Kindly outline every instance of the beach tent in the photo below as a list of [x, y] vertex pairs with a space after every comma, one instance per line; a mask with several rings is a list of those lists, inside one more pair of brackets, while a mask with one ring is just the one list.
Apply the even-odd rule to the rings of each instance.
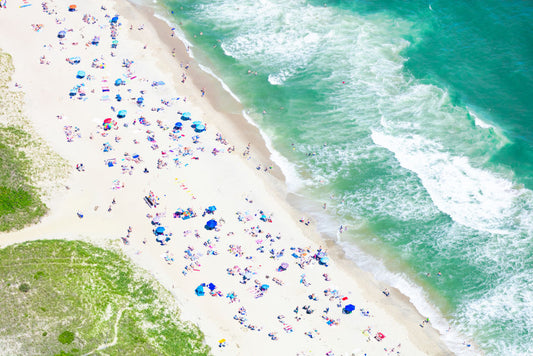
[[202, 284], [198, 286], [195, 290], [196, 295], [199, 296], [204, 296], [205, 292], [204, 293], [204, 288], [205, 284], [203, 282]]
[[285, 262], [283, 263], [278, 267], [278, 271], [285, 271], [288, 267], [288, 263]]
[[111, 23], [117, 23], [119, 18], [118, 16], [114, 16], [111, 20]]
[[161, 226], [160, 226], [155, 229], [155, 233], [156, 235], [160, 235], [164, 234], [165, 230], [165, 228]]
[[123, 84], [124, 83], [122, 79], [118, 78], [119, 79], [116, 79], [114, 84], [116, 85], [114, 86], [119, 86]]
[[72, 12], [76, 11], [77, 5], [73, 4], [69, 6], [69, 10], [67, 11]]
[[66, 32], [64, 31], [60, 31], [57, 36], [59, 37], [57, 38], [65, 38], [66, 34]]
[[126, 110], [120, 110], [117, 115], [118, 118], [124, 118], [126, 116], [127, 112]]
[[210, 230], [214, 229], [217, 225], [217, 221], [212, 219], [208, 221], [207, 222], [205, 226], [205, 229]]
[[202, 124], [198, 125], [196, 125], [195, 130], [197, 132], [201, 132], [205, 131], [205, 126]]
[[190, 112], [186, 112], [182, 114], [181, 119], [184, 120], [190, 120], [191, 118], [191, 114]]
[[76, 78], [80, 79], [84, 78], [86, 74], [85, 72], [80, 70], [80, 71], [77, 72]]
[[343, 309], [343, 313], [348, 314], [352, 313], [355, 310], [355, 306], [352, 304], [347, 304]]

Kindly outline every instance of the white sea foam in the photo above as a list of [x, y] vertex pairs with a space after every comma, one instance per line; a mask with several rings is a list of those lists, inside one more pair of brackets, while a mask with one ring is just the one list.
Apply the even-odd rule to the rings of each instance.
[[420, 136], [416, 135], [397, 137], [377, 131], [372, 131], [372, 139], [376, 144], [393, 152], [396, 158], [403, 167], [416, 173], [437, 207], [443, 212], [449, 215], [454, 221], [474, 229], [494, 233], [509, 233], [509, 223], [517, 213], [514, 203], [523, 192], [513, 186], [512, 182], [496, 176], [488, 171], [472, 167], [466, 157], [452, 156], [438, 144], [427, 140]]
[[[479, 336], [489, 348], [496, 349], [507, 355], [529, 355], [533, 346], [533, 339], [529, 338], [533, 325], [533, 277], [529, 271], [523, 271], [519, 273], [512, 272], [485, 294], [482, 298], [475, 299], [466, 304], [460, 314], [462, 324], [479, 330]], [[507, 341], [492, 337], [491, 330], [494, 325], [498, 325], [508, 334]], [[512, 338], [519, 338], [521, 342], [512, 342]], [[521, 323], [516, 323], [517, 318]]]
[[470, 108], [467, 107], [468, 112], [470, 115], [470, 116], [474, 118], [475, 125], [485, 129], [494, 128], [492, 129], [496, 128], [494, 126], [487, 123], [480, 119], [478, 115]]

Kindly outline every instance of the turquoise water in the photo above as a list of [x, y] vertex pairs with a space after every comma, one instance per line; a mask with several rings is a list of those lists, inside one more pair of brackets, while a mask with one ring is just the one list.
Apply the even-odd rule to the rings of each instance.
[[[455, 352], [468, 353], [464, 338], [473, 340], [487, 355], [526, 355], [533, 347], [530, 334], [533, 329], [533, 124], [533, 106], [528, 105], [533, 95], [533, 5], [526, 1], [383, 1], [219, 0], [164, 0], [164, 4], [192, 46], [196, 58], [219, 76], [241, 100], [253, 119], [271, 139], [275, 149], [290, 161], [298, 176], [288, 182], [302, 198], [302, 205], [317, 218], [321, 231], [336, 237], [356, 261], [410, 296], [423, 313], [429, 314]], [[450, 332], [438, 315], [444, 316], [457, 334]], [[339, 223], [349, 227], [347, 232], [338, 234]], [[326, 215], [320, 207], [327, 202]]]

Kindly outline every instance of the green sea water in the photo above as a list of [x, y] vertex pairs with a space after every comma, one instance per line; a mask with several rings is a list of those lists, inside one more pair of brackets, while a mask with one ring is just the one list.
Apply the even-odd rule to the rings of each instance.
[[[533, 95], [533, 5], [526, 1], [383, 1], [223, 0], [215, 2], [200, 0], [164, 0], [165, 17], [177, 25], [182, 37], [190, 42], [194, 57], [227, 84], [284, 159], [279, 161], [287, 176], [290, 189], [299, 197], [294, 204], [315, 217], [321, 232], [336, 239], [360, 266], [373, 272], [376, 277], [402, 290], [443, 334], [443, 338], [456, 354], [467, 354], [473, 351], [462, 342], [472, 339], [487, 355], [527, 355], [532, 348], [533, 312], [533, 135], [531, 99]], [[339, 224], [349, 228], [340, 234]]]

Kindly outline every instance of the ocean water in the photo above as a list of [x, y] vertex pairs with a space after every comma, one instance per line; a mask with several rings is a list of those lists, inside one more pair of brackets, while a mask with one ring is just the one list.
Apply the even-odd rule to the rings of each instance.
[[[533, 122], [533, 36], [533, 3], [521, 0], [448, 1], [360, 0], [343, 1], [263, 0], [161, 0], [162, 14], [179, 26], [180, 34], [190, 43], [196, 59], [223, 80], [244, 105], [250, 118], [258, 125], [295, 172], [287, 182], [297, 197], [295, 203], [315, 218], [321, 231], [337, 240], [354, 260], [379, 278], [401, 289], [444, 335], [445, 342], [459, 355], [472, 352], [463, 342], [473, 342], [488, 355], [527, 355], [533, 348]], [[340, 223], [349, 229], [340, 234]]]

